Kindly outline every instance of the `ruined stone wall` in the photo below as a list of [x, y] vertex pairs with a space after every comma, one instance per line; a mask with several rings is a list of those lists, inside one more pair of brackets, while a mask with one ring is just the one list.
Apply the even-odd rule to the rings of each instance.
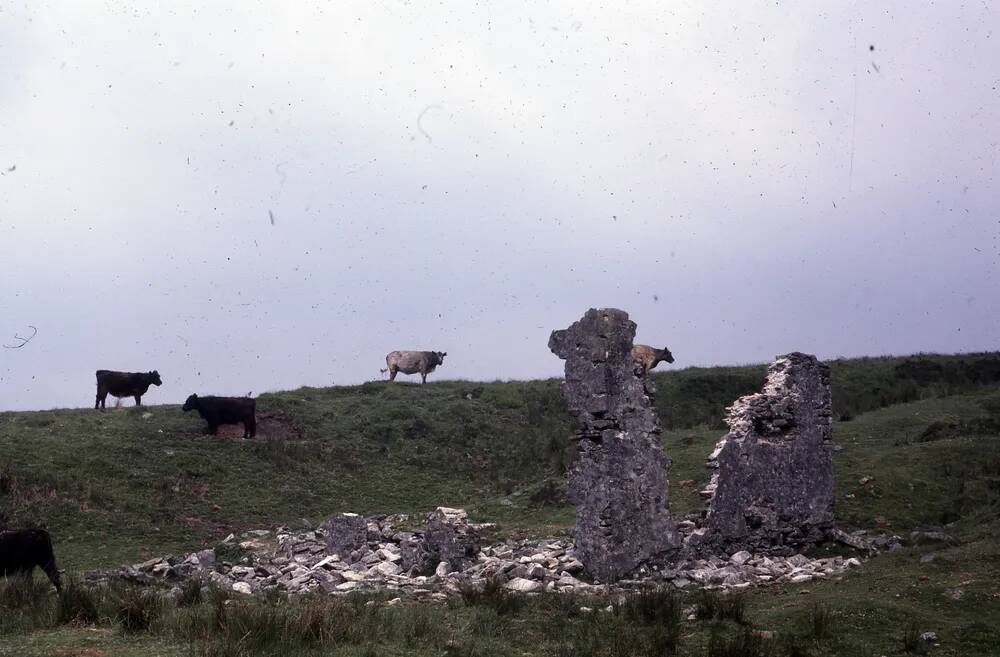
[[668, 459], [660, 444], [660, 426], [652, 403], [653, 383], [635, 373], [630, 354], [636, 327], [625, 312], [615, 309], [591, 309], [576, 324], [550, 334], [549, 349], [566, 361], [563, 392], [570, 409], [580, 420], [577, 458], [569, 473], [569, 497], [577, 509], [574, 539], [578, 557], [592, 575], [604, 581], [615, 581], [651, 559], [664, 556], [678, 548], [680, 543], [668, 505]]
[[692, 538], [694, 543], [728, 550], [745, 549], [780, 550], [821, 541], [833, 529], [834, 487], [830, 375], [829, 368], [812, 356], [796, 352], [778, 357], [770, 367], [762, 392], [740, 398], [729, 409], [727, 423], [731, 430], [718, 444], [708, 463], [717, 469], [704, 493], [710, 504], [703, 528]]

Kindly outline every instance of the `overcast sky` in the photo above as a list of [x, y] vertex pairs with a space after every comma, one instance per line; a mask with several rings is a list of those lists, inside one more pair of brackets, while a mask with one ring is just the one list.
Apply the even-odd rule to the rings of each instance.
[[435, 378], [507, 379], [559, 376], [562, 363], [546, 349], [549, 332], [577, 320], [588, 307], [622, 307], [639, 324], [638, 341], [671, 347], [678, 366], [760, 362], [792, 349], [833, 356], [995, 350], [1000, 342], [1000, 191], [996, 177], [1000, 134], [1000, 16], [990, 3], [564, 2], [502, 3], [381, 1], [205, 4], [71, 1], [0, 4], [0, 344], [16, 345], [37, 326], [36, 337], [20, 349], [0, 349], [0, 409], [35, 409], [93, 404], [95, 369], [159, 370], [165, 384], [147, 394], [146, 403], [180, 402], [190, 393], [235, 394], [376, 380], [390, 349], [435, 349], [449, 352]]

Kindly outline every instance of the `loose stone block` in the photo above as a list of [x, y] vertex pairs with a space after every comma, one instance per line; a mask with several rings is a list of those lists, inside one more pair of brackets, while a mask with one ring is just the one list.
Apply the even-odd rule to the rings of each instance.
[[341, 513], [331, 517], [322, 525], [326, 531], [326, 545], [327, 553], [339, 555], [344, 561], [350, 561], [350, 554], [367, 546], [368, 528], [366, 519], [358, 514], [350, 513]]
[[467, 514], [464, 510], [438, 506], [435, 511], [428, 514], [425, 538], [428, 551], [441, 562], [448, 562], [453, 569], [458, 569], [471, 560], [475, 560], [479, 552], [481, 541], [479, 531], [469, 523]]

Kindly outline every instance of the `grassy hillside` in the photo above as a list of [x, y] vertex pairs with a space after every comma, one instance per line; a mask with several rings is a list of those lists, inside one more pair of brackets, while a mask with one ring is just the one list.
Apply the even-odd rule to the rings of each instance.
[[[70, 567], [82, 569], [200, 545], [239, 529], [285, 523], [318, 522], [334, 511], [350, 510], [364, 513], [422, 511], [440, 505], [462, 506], [509, 529], [549, 532], [572, 525], [572, 511], [560, 497], [564, 470], [572, 458], [571, 423], [556, 380], [501, 383], [441, 382], [426, 385], [373, 383], [357, 386], [298, 390], [260, 396], [258, 410], [263, 419], [257, 440], [205, 436], [201, 419], [172, 405], [97, 411], [90, 409], [0, 414], [0, 510], [12, 525], [44, 525], [56, 535]], [[832, 363], [835, 406], [844, 419], [898, 401], [925, 400], [839, 423], [834, 434], [845, 449], [836, 456], [842, 496], [838, 512], [843, 522], [868, 527], [876, 515], [907, 520], [908, 525], [946, 521], [967, 516], [980, 473], [970, 464], [989, 461], [969, 432], [996, 433], [989, 393], [945, 399], [938, 395], [978, 389], [1000, 376], [1000, 356], [977, 356], [847, 360]], [[674, 509], [680, 513], [699, 507], [696, 490], [707, 475], [702, 461], [718, 437], [725, 406], [738, 396], [758, 390], [764, 368], [752, 367], [692, 369], [656, 374], [658, 409], [665, 425], [664, 444], [673, 460]], [[919, 513], [899, 509], [900, 496], [920, 496]], [[864, 475], [875, 479], [860, 489], [854, 483]]]
[[[13, 525], [41, 525], [52, 531], [62, 567], [74, 572], [212, 545], [233, 530], [317, 521], [346, 509], [363, 513], [425, 511], [440, 504], [466, 507], [476, 520], [498, 522], [500, 534], [550, 535], [571, 528], [573, 512], [562, 497], [564, 470], [572, 457], [571, 424], [556, 380], [506, 383], [440, 382], [425, 385], [372, 383], [361, 386], [298, 390], [260, 396], [257, 413], [263, 418], [257, 440], [204, 436], [202, 420], [174, 406], [0, 414], [0, 512]], [[837, 610], [838, 635], [800, 655], [901, 654], [904, 630], [913, 621], [943, 636], [935, 655], [990, 655], [1000, 636], [1000, 400], [1000, 357], [995, 354], [845, 360], [833, 362], [838, 520], [843, 526], [880, 529], [906, 536], [914, 529], [942, 529], [955, 538], [954, 544], [918, 545], [868, 561], [862, 574], [835, 581], [753, 591], [745, 600], [755, 628], [783, 631], [804, 627], [814, 604]], [[708, 479], [703, 460], [719, 437], [724, 407], [740, 395], [760, 389], [763, 366], [679, 370], [656, 374], [658, 408], [665, 425], [664, 445], [671, 458], [671, 506], [678, 515], [701, 508], [697, 490]], [[542, 621], [576, 627], [572, 610], [534, 607], [487, 627], [478, 611], [465, 609], [434, 611], [443, 633], [427, 644], [387, 637], [377, 653], [352, 643], [325, 654], [570, 654], [557, 644], [571, 634], [548, 634]], [[6, 637], [19, 655], [42, 654], [83, 639], [117, 654], [191, 654], [174, 639], [79, 633], [69, 628]], [[697, 626], [680, 654], [704, 655], [716, 625]]]

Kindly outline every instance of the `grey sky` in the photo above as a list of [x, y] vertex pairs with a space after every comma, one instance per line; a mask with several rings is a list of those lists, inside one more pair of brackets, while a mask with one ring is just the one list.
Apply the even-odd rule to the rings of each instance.
[[998, 158], [1000, 128], [1000, 19], [989, 3], [749, 3], [681, 2], [422, 3], [380, 2], [216, 3], [212, 10], [177, 1], [155, 9], [123, 3], [43, 2], [0, 8], [0, 343], [38, 327], [38, 336], [22, 349], [0, 349], [0, 409], [92, 405], [95, 369], [160, 370], [165, 386], [150, 392], [148, 403], [179, 402], [190, 392], [233, 394], [376, 379], [391, 349], [439, 349], [449, 354], [435, 378], [523, 378], [558, 375], [562, 364], [546, 348], [547, 336], [594, 306], [623, 307], [639, 324], [639, 341], [670, 345], [679, 366], [761, 361], [794, 348], [825, 356], [996, 349], [1000, 338]]

